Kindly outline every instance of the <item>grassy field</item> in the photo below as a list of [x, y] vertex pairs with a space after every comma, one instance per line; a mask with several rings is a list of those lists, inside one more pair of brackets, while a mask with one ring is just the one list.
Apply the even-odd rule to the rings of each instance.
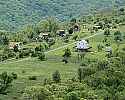
[[[72, 50], [72, 56], [69, 60], [69, 62], [68, 64], [64, 64], [62, 61], [62, 55], [64, 51], [63, 51], [65, 48], [51, 52], [46, 54], [47, 58], [47, 61], [40, 61], [36, 58], [32, 58], [25, 60], [23, 60], [19, 62], [17, 62], [14, 60], [10, 62], [8, 60], [8, 63], [1, 63], [0, 66], [0, 73], [6, 71], [9, 73], [15, 72], [18, 76], [18, 79], [13, 82], [13, 85], [10, 90], [11, 92], [6, 96], [0, 95], [0, 100], [21, 100], [21, 96], [22, 90], [23, 90], [28, 86], [32, 86], [42, 84], [44, 79], [47, 78], [52, 78], [52, 73], [56, 70], [60, 70], [58, 71], [62, 74], [61, 75], [62, 82], [70, 78], [70, 79], [73, 77], [77, 77], [77, 70], [80, 66], [80, 64], [84, 61], [78, 61], [77, 58], [77, 54], [78, 53], [74, 52], [73, 47], [74, 45], [68, 47]], [[92, 52], [94, 53], [87, 53], [85, 57], [85, 59], [94, 59], [101, 60], [106, 58], [104, 50], [101, 52], [97, 52], [97, 44], [98, 44], [103, 41], [104, 36], [103, 35], [99, 35], [89, 39], [90, 43], [90, 44], [92, 47]], [[34, 81], [30, 80], [29, 81], [29, 76], [37, 76], [37, 80]], [[114, 51], [116, 47], [116, 45], [112, 39], [112, 37], [111, 37], [110, 41], [112, 41], [112, 47]], [[125, 45], [123, 44], [119, 47], [121, 48], [125, 47]], [[59, 45], [57, 45], [53, 48], [59, 47]]]

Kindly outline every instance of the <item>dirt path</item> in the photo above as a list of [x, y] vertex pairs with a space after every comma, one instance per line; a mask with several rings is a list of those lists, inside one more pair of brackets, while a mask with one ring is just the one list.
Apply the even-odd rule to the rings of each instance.
[[[0, 62], [0, 64], [6, 64], [10, 63], [8, 64], [16, 63], [24, 61], [31, 59], [31, 57], [26, 57], [28, 58], [24, 58], [16, 61], [12, 61], [15, 59], [11, 59], [4, 62]], [[46, 54], [51, 52], [65, 48], [76, 43], [77, 42], [73, 42], [73, 43], [68, 44], [57, 48], [52, 50], [47, 51], [45, 52]], [[103, 34], [103, 32], [99, 32], [99, 33], [93, 35], [83, 38], [84, 39], [88, 39], [96, 36], [99, 35]]]

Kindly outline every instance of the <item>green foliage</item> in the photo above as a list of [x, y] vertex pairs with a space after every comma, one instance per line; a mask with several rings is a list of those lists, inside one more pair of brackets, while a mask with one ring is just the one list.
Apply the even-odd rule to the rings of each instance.
[[16, 73], [12, 72], [11, 74], [12, 74], [13, 79], [17, 79], [17, 77], [18, 77]]
[[63, 55], [63, 57], [64, 57], [62, 61], [65, 62], [66, 65], [68, 62], [68, 58], [71, 57], [71, 51], [68, 47], [66, 50], [65, 48], [65, 51]]
[[39, 23], [38, 24], [38, 28], [40, 32], [48, 32], [52, 33], [51, 36], [55, 36], [57, 31], [59, 27], [57, 20], [51, 17], [50, 18], [46, 19], [48, 20], [42, 21]]
[[67, 36], [63, 36], [65, 37], [63, 38], [65, 43], [68, 43], [69, 41], [69, 35], [65, 35]]
[[35, 48], [35, 51], [38, 52], [38, 51], [43, 52], [44, 50], [44, 46], [40, 44], [40, 45]]
[[37, 77], [35, 76], [29, 76], [29, 80], [37, 80]]
[[0, 44], [7, 45], [9, 44], [9, 39], [5, 34], [1, 35], [0, 33]]
[[75, 40], [75, 41], [78, 39], [78, 35], [74, 35], [76, 36], [73, 36], [73, 40]]
[[40, 86], [33, 86], [31, 87], [27, 87], [24, 92], [23, 95], [23, 100], [30, 100], [28, 99], [33, 100], [53, 100], [53, 98], [52, 94], [47, 88]]
[[6, 94], [7, 93], [7, 89], [11, 86], [12, 81], [17, 78], [17, 75], [14, 73], [11, 74], [13, 75], [10, 75], [6, 72], [2, 72], [4, 73], [0, 74], [0, 94]]
[[81, 83], [82, 80], [82, 76], [83, 72], [82, 74], [82, 68], [79, 68], [78, 71], [78, 78]]
[[101, 50], [105, 47], [101, 44], [99, 44], [97, 45], [98, 51], [103, 51]]
[[[40, 18], [45, 18], [48, 16], [53, 16], [60, 19], [61, 20], [66, 20], [72, 18], [74, 18], [81, 15], [88, 14], [91, 12], [93, 13], [97, 9], [110, 8], [114, 5], [112, 1], [112, 0], [92, 0], [61, 0], [63, 1], [56, 0], [50, 1], [52, 0], [32, 0], [32, 2], [29, 0], [20, 0], [22, 1], [16, 0], [9, 0], [7, 1], [1, 1], [1, 5], [0, 10], [1, 8], [1, 12], [0, 14], [2, 15], [0, 21], [1, 21], [0, 28], [0, 29], [4, 30], [2, 29], [8, 30], [12, 30], [12, 31], [19, 28], [24, 25], [28, 24], [32, 24], [40, 21], [42, 19]], [[123, 0], [117, 0], [119, 1], [115, 2], [117, 6], [125, 4], [125, 1]], [[9, 7], [8, 5], [9, 3]], [[18, 26], [20, 27], [17, 27]]]
[[38, 55], [38, 57], [41, 61], [45, 61], [46, 59], [45, 53], [44, 52], [40, 52]]
[[120, 31], [116, 31], [114, 34], [114, 40], [117, 41], [121, 41], [122, 39], [122, 33]]
[[61, 77], [59, 71], [58, 70], [56, 71], [52, 74], [52, 78], [54, 82], [59, 83], [61, 81]]
[[107, 29], [104, 31], [104, 35], [106, 35], [108, 37], [110, 35], [110, 31], [111, 30]]
[[70, 57], [71, 55], [71, 51], [68, 47], [67, 49], [65, 49], [63, 56], [64, 57]]
[[80, 100], [80, 98], [79, 98], [77, 93], [75, 92], [71, 92], [67, 94], [64, 100]]
[[78, 69], [78, 78], [80, 82], [87, 76], [89, 76], [95, 73], [95, 69], [89, 68], [90, 67], [86, 68], [88, 67], [82, 67]]

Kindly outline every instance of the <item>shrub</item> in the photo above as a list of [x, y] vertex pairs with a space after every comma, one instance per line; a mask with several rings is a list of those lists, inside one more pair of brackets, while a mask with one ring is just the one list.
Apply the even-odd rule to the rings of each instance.
[[49, 79], [45, 78], [43, 81], [43, 85], [51, 84], [53, 82]]
[[10, 74], [10, 75], [6, 72], [2, 72], [4, 73], [0, 74], [0, 94], [6, 94], [7, 93], [7, 89], [10, 87], [12, 82], [15, 78], [14, 79], [13, 74]]
[[19, 58], [23, 58], [24, 56], [24, 52], [20, 51], [22, 52], [19, 52]]
[[122, 41], [122, 33], [120, 31], [116, 31], [114, 34], [114, 40], [117, 41]]
[[44, 52], [40, 52], [42, 53], [38, 53], [40, 54], [38, 55], [40, 60], [43, 61], [45, 61], [46, 57], [45, 59], [45, 55]]
[[26, 71], [24, 70], [22, 70], [22, 73], [26, 73]]
[[76, 41], [78, 37], [78, 35], [74, 35], [76, 36], [73, 36], [73, 40], [75, 40]]
[[69, 48], [65, 49], [63, 56], [64, 57], [70, 57], [71, 56], [71, 52]]
[[54, 82], [59, 83], [61, 80], [60, 74], [58, 70], [54, 72], [52, 76]]
[[31, 53], [31, 57], [37, 57], [38, 55], [38, 53], [34, 51]]
[[52, 94], [49, 90], [44, 87], [40, 86], [33, 86], [31, 87], [27, 87], [24, 92], [23, 95], [23, 100], [53, 100], [53, 98]]
[[67, 43], [69, 42], [69, 36], [67, 34], [64, 38], [64, 42]]
[[87, 76], [91, 75], [95, 73], [95, 69], [89, 68], [84, 68], [86, 67], [82, 68], [79, 68], [78, 71], [78, 78], [80, 82]]
[[12, 75], [13, 79], [17, 79], [17, 74], [13, 72], [12, 71]]
[[11, 58], [15, 57], [17, 55], [13, 52], [11, 51], [9, 52], [8, 53], [8, 57]]
[[81, 83], [82, 77], [82, 68], [79, 68], [78, 71], [78, 78]]
[[35, 48], [36, 53], [38, 51], [42, 51], [43, 52], [45, 48], [44, 49], [43, 43], [41, 46], [41, 44]]
[[104, 35], [106, 35], [108, 37], [110, 35], [110, 31], [111, 30], [107, 29], [104, 31]]
[[101, 44], [99, 44], [97, 45], [98, 51], [103, 51], [101, 50], [105, 47]]
[[29, 76], [29, 80], [37, 80], [37, 77], [35, 76]]
[[77, 93], [75, 92], [71, 92], [67, 94], [64, 100], [80, 100], [80, 99]]
[[55, 44], [55, 40], [52, 38], [50, 38], [47, 42], [49, 46], [49, 47]]

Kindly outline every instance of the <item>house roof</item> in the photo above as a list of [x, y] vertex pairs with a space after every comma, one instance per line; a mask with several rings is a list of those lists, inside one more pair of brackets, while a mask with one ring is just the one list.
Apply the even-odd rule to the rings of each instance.
[[85, 40], [80, 40], [82, 41], [78, 41], [76, 45], [76, 48], [79, 49], [88, 49], [89, 47], [89, 45], [87, 41]]

